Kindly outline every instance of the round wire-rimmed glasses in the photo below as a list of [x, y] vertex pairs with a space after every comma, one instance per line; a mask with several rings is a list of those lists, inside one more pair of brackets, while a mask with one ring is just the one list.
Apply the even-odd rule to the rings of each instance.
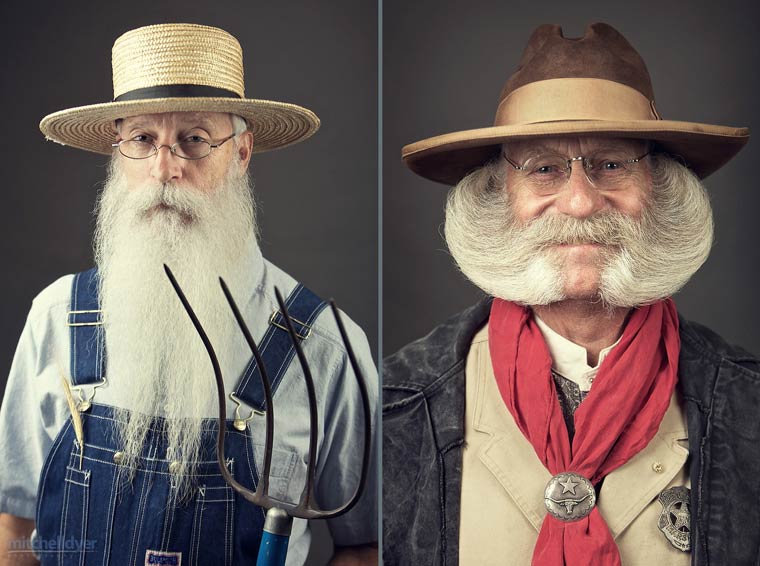
[[138, 140], [132, 139], [124, 140], [111, 144], [113, 148], [117, 148], [121, 155], [130, 159], [145, 159], [156, 155], [161, 148], [166, 147], [175, 155], [180, 158], [188, 160], [196, 160], [204, 158], [210, 155], [211, 151], [219, 147], [236, 136], [235, 132], [215, 144], [205, 140], [184, 140], [171, 145], [165, 144], [158, 146], [149, 141]]
[[569, 158], [562, 155], [549, 153], [531, 156], [519, 165], [502, 152], [502, 156], [513, 169], [520, 172], [520, 176], [534, 189], [543, 190], [555, 190], [560, 188], [569, 181], [571, 175], [573, 162], [580, 162], [586, 177], [592, 185], [602, 188], [614, 188], [628, 180], [635, 171], [642, 159], [650, 155], [650, 151], [636, 157], [632, 157], [624, 152], [613, 150], [602, 150], [587, 156], [578, 156]]

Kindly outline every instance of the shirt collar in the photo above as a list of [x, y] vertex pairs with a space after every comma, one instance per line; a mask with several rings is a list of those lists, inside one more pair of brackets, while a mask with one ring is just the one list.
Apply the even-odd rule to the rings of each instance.
[[589, 366], [587, 360], [587, 349], [569, 340], [552, 329], [534, 313], [534, 318], [543, 336], [552, 359], [552, 369], [564, 377], [576, 383], [582, 391], [589, 391], [600, 366], [604, 359], [620, 341], [620, 338], [613, 344], [601, 350], [598, 359], [597, 365], [593, 367]]
[[249, 300], [258, 294], [262, 293], [266, 278], [266, 265], [256, 237], [253, 234], [246, 243], [247, 249], [245, 260], [248, 264], [247, 277], [245, 286], [240, 288], [247, 287], [251, 289], [251, 294]]

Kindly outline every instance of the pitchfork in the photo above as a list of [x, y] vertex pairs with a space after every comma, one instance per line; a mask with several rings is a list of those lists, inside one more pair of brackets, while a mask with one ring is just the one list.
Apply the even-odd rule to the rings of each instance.
[[333, 300], [329, 301], [332, 311], [359, 387], [363, 407], [364, 423], [364, 435], [362, 468], [358, 484], [350, 500], [341, 506], [330, 510], [319, 509], [313, 499], [313, 491], [315, 479], [318, 419], [315, 389], [312, 375], [279, 289], [275, 288], [276, 298], [304, 374], [308, 396], [310, 415], [310, 430], [306, 485], [298, 505], [269, 496], [269, 478], [273, 448], [274, 413], [270, 382], [259, 351], [224, 280], [219, 278], [222, 290], [259, 367], [266, 403], [266, 428], [263, 472], [254, 493], [237, 482], [230, 474], [225, 464], [224, 447], [226, 412], [226, 399], [223, 377], [217, 356], [209, 339], [196, 315], [168, 266], [164, 265], [167, 276], [203, 342], [212, 364], [216, 381], [219, 403], [219, 422], [216, 451], [219, 468], [225, 481], [247, 500], [267, 510], [257, 562], [257, 566], [284, 566], [293, 517], [308, 519], [326, 519], [336, 517], [348, 511], [356, 504], [365, 486], [370, 456], [371, 422], [368, 392], [338, 310]]

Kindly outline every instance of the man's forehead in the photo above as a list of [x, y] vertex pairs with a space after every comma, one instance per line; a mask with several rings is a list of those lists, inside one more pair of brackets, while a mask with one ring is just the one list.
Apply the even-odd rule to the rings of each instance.
[[647, 144], [647, 140], [604, 137], [547, 137], [516, 141], [505, 144], [510, 153], [532, 153], [545, 151], [565, 154], [576, 153], [582, 154], [600, 150], [643, 151]]
[[137, 126], [146, 127], [202, 127], [208, 129], [217, 129], [228, 127], [231, 123], [231, 118], [229, 114], [216, 112], [169, 112], [165, 113], [146, 114], [128, 117], [122, 120], [122, 125], [128, 127], [133, 127]]

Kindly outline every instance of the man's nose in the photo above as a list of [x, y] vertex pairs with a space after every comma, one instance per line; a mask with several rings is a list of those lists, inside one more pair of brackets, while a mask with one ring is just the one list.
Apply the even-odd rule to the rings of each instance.
[[592, 184], [586, 173], [582, 161], [572, 162], [569, 179], [561, 191], [557, 203], [557, 207], [560, 212], [578, 218], [585, 218], [591, 216], [600, 210], [604, 205], [604, 199], [597, 188]]
[[182, 176], [182, 159], [175, 155], [171, 150], [169, 145], [164, 144], [158, 147], [156, 155], [152, 157], [151, 170], [151, 176], [162, 184], [172, 180], [179, 180]]

